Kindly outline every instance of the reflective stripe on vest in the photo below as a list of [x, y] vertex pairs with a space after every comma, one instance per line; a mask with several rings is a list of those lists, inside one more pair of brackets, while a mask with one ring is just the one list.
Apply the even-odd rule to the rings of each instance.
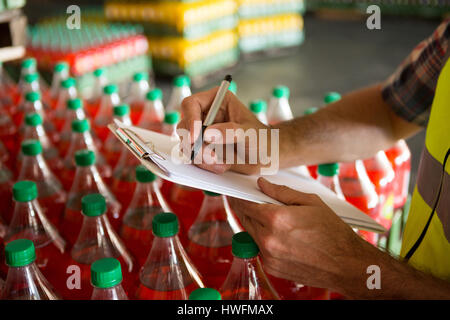
[[[403, 238], [401, 256], [404, 257], [419, 237], [426, 224], [436, 200], [442, 174], [442, 164], [446, 153], [450, 146], [450, 58], [446, 63], [439, 77], [426, 134], [425, 147], [422, 154], [416, 185], [412, 199], [411, 206]], [[447, 160], [441, 194], [438, 205], [423, 241], [408, 262], [417, 269], [450, 282], [450, 164]]]

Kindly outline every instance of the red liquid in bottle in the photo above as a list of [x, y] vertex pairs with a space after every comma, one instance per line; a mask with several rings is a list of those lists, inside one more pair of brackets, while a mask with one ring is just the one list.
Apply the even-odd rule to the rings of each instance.
[[[129, 226], [124, 223], [121, 227], [120, 235], [124, 242], [126, 246], [132, 254], [134, 256], [138, 259], [138, 264], [139, 266], [143, 265], [151, 247], [153, 236], [152, 230], [140, 230], [133, 228]], [[159, 211], [155, 213], [162, 213]]]
[[[189, 294], [200, 287], [194, 282], [181, 289], [169, 291], [163, 291], [153, 290], [141, 284], [139, 286], [136, 293], [137, 299], [142, 300], [188, 300]], [[155, 275], [156, 277], [159, 275]]]
[[395, 173], [395, 177], [393, 182], [394, 196], [394, 208], [397, 209], [403, 207], [407, 200], [410, 177], [411, 165], [411, 154], [407, 145], [404, 140], [400, 140], [395, 146], [390, 149], [385, 151], [385, 153], [388, 158]]

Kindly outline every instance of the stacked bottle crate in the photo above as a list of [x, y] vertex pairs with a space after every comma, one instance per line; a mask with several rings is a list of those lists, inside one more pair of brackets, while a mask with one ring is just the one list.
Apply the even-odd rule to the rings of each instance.
[[136, 72], [143, 71], [147, 72], [151, 71], [151, 60], [148, 54], [148, 39], [143, 35], [141, 27], [129, 24], [114, 24], [102, 22], [82, 21], [82, 28], [71, 30], [67, 28], [65, 19], [54, 18], [36, 25], [29, 30], [30, 39], [27, 48], [27, 54], [36, 58], [39, 66], [42, 70], [51, 71], [57, 61], [67, 61], [73, 76], [77, 77], [78, 89], [84, 97], [90, 97], [95, 79], [94, 71], [102, 68], [109, 82], [120, 83], [131, 79]]
[[250, 53], [271, 50], [277, 48], [295, 47], [301, 44], [304, 38], [302, 13], [304, 12], [304, 4], [303, 0], [238, 0], [240, 21], [238, 29], [239, 35], [239, 46], [242, 53]]
[[106, 18], [115, 21], [129, 21], [139, 23], [144, 27], [144, 33], [148, 36], [155, 72], [164, 75], [174, 75], [183, 73], [191, 77], [194, 83], [197, 79], [214, 73], [219, 70], [232, 66], [236, 63], [239, 57], [236, 28], [238, 19], [236, 2], [232, 0], [173, 1], [146, 1], [132, 2], [115, 0], [106, 2], [105, 8]]

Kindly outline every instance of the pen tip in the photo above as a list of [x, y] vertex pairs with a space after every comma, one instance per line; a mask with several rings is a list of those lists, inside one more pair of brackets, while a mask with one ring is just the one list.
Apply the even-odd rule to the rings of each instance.
[[232, 80], [232, 76], [230, 75], [226, 75], [224, 79], [226, 81], [231, 82]]

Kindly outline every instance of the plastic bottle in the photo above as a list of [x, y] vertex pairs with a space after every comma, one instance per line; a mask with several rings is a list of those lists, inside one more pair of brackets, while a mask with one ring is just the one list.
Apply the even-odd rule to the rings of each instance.
[[24, 140], [22, 143], [22, 148], [23, 160], [18, 178], [18, 180], [29, 180], [33, 181], [37, 184], [38, 198], [45, 214], [54, 225], [58, 225], [61, 217], [64, 211], [67, 196], [60, 181], [59, 180], [50, 169], [43, 156], [42, 147], [39, 140]]
[[118, 259], [123, 266], [125, 271], [124, 280], [124, 287], [128, 290], [131, 288], [134, 278], [133, 272], [136, 267], [134, 259], [128, 251], [122, 241], [112, 227], [106, 214], [107, 208], [105, 198], [100, 194], [94, 193], [83, 196], [81, 200], [82, 208], [82, 226], [78, 234], [78, 237], [71, 251], [71, 256], [72, 260], [69, 264], [74, 264], [79, 266], [81, 270], [81, 290], [71, 290], [70, 294], [65, 294], [72, 299], [89, 299], [92, 295], [92, 288], [90, 284], [90, 265], [94, 262], [100, 259], [109, 257]]
[[[117, 163], [122, 151], [125, 149], [121, 143], [118, 143], [117, 137], [111, 132], [110, 132], [104, 144], [103, 148], [106, 160], [113, 168]], [[115, 106], [113, 110], [114, 118], [120, 121], [127, 126], [131, 126], [132, 122], [130, 118], [130, 107], [126, 104], [122, 104], [118, 106]]]
[[82, 120], [86, 118], [86, 115], [83, 108], [83, 100], [77, 98], [67, 100], [66, 111], [64, 117], [64, 123], [60, 134], [59, 147], [61, 154], [66, 154], [69, 147], [72, 134], [71, 125], [74, 120]]
[[273, 288], [264, 271], [259, 258], [259, 248], [250, 235], [246, 232], [239, 232], [232, 237], [232, 253], [234, 257], [230, 270], [220, 290], [223, 300], [279, 300], [278, 294]]
[[36, 256], [33, 242], [27, 239], [18, 239], [7, 244], [5, 248], [6, 263], [8, 264], [9, 268], [8, 274], [2, 294], [1, 299], [4, 300], [59, 300], [60, 296], [56, 293], [51, 285], [43, 275], [35, 264]]
[[105, 69], [99, 68], [93, 71], [94, 78], [94, 82], [92, 94], [86, 105], [86, 110], [89, 116], [93, 118], [96, 116], [98, 111], [100, 107], [101, 100], [103, 93], [103, 88], [107, 85], [108, 81], [106, 74]]
[[82, 217], [80, 213], [82, 206], [81, 200], [84, 195], [95, 193], [100, 193], [106, 198], [108, 213], [111, 221], [116, 221], [116, 225], [120, 223], [120, 214], [121, 206], [101, 177], [96, 166], [96, 157], [94, 152], [90, 150], [80, 150], [75, 153], [76, 171], [68, 197], [63, 220], [61, 224], [61, 230], [66, 239], [72, 244], [74, 243], [82, 224]]
[[385, 151], [385, 153], [388, 158], [395, 173], [393, 184], [394, 192], [394, 208], [397, 209], [401, 208], [405, 205], [407, 198], [410, 178], [411, 166], [411, 153], [405, 141], [400, 139], [393, 147]]
[[[15, 106], [21, 106], [24, 102], [26, 93], [33, 91], [40, 92], [41, 90], [39, 83], [39, 76], [36, 72], [31, 74], [27, 74], [20, 79], [19, 83], [20, 83], [18, 92], [17, 93], [14, 99], [13, 104]], [[15, 110], [11, 110], [13, 111], [14, 119], [16, 125], [20, 125], [20, 119], [16, 120], [15, 114], [16, 114]]]
[[11, 113], [14, 106], [14, 102], [13, 100], [17, 93], [17, 89], [13, 80], [9, 77], [8, 73], [4, 70], [3, 66], [3, 62], [0, 61], [0, 104], [4, 110], [5, 110], [9, 113]]
[[12, 189], [14, 176], [12, 172], [0, 161], [0, 201], [2, 204], [1, 217], [9, 224], [11, 220], [13, 211], [12, 200]]
[[177, 111], [177, 112], [181, 113], [181, 104], [184, 98], [191, 96], [190, 81], [189, 77], [185, 75], [181, 75], [174, 78], [173, 83], [172, 91], [166, 109], [167, 112]]
[[141, 117], [143, 112], [146, 99], [146, 95], [150, 89], [148, 78], [149, 79], [147, 72], [138, 72], [133, 75], [133, 81], [130, 87], [130, 91], [129, 95], [126, 100], [130, 107], [131, 111], [131, 116], [132, 122], [137, 123]]
[[[6, 150], [3, 150], [9, 154], [7, 154], [8, 158], [11, 157], [11, 162], [13, 162], [18, 150], [17, 149], [17, 128], [12, 118], [7, 110], [0, 106], [0, 142], [2, 142]], [[0, 157], [6, 157], [6, 154], [1, 153]]]
[[36, 248], [36, 264], [41, 270], [47, 279], [55, 285], [59, 284], [65, 277], [65, 270], [60, 269], [60, 263], [64, 256], [66, 248], [66, 242], [61, 236], [56, 228], [47, 217], [40, 203], [37, 199], [38, 189], [35, 182], [27, 180], [23, 180], [14, 184], [13, 189], [13, 198], [15, 202], [13, 216], [5, 238], [5, 243], [24, 238], [33, 241]]
[[54, 109], [56, 108], [56, 104], [59, 96], [61, 84], [61, 82], [69, 78], [69, 65], [65, 62], [60, 62], [56, 63], [53, 69], [53, 75], [51, 85], [49, 92], [49, 100], [50, 98], [52, 108]]
[[[44, 127], [42, 118], [39, 113], [30, 113], [25, 116], [25, 124], [22, 136], [22, 140], [31, 140], [29, 139], [39, 140], [43, 150], [42, 154], [46, 162], [54, 173], [58, 174], [62, 167], [62, 161], [58, 150], [53, 144], [46, 131]], [[22, 157], [19, 157], [20, 161], [22, 161]]]
[[189, 300], [222, 300], [221, 295], [217, 290], [210, 288], [200, 288], [193, 291], [192, 292], [189, 296]]
[[118, 87], [113, 84], [109, 84], [104, 87], [103, 93], [104, 93], [101, 100], [100, 107], [94, 119], [94, 129], [97, 135], [102, 142], [105, 141], [110, 131], [107, 126], [108, 124], [112, 123], [113, 119], [113, 107], [120, 104], [120, 98], [118, 92]]
[[140, 284], [136, 293], [136, 298], [142, 300], [187, 300], [191, 292], [196, 289], [204, 286], [200, 275], [184, 250], [178, 238], [179, 223], [176, 215], [172, 213], [160, 213], [154, 217], [152, 222], [154, 238], [147, 260], [140, 272]]
[[391, 165], [384, 152], [385, 151], [378, 151], [374, 157], [364, 160], [364, 164], [369, 178], [375, 187], [375, 191], [377, 192], [379, 199], [379, 211], [376, 215], [376, 221], [383, 225], [387, 229], [389, 230], [391, 226], [394, 207], [394, 187], [393, 183], [395, 175]]
[[170, 211], [170, 208], [162, 195], [158, 185], [156, 176], [142, 165], [138, 165], [135, 169], [137, 184], [131, 201], [127, 209], [123, 218], [123, 223], [121, 227], [120, 234], [125, 243], [135, 257], [137, 258], [139, 265], [143, 265], [146, 259], [152, 244], [153, 237], [152, 230], [152, 223], [153, 217], [157, 214]]
[[129, 300], [121, 284], [122, 280], [122, 272], [120, 262], [114, 258], [103, 258], [92, 263], [91, 268], [91, 283], [93, 287], [93, 292], [90, 300]]
[[253, 100], [250, 104], [250, 109], [252, 112], [258, 119], [262, 123], [267, 125], [268, 124], [267, 113], [266, 115], [267, 107], [267, 103], [263, 100]]
[[92, 150], [95, 154], [97, 160], [96, 165], [101, 177], [108, 183], [113, 172], [102, 155], [99, 153], [90, 130], [90, 126], [87, 119], [82, 120], [74, 120], [72, 123], [72, 135], [70, 144], [63, 161], [62, 176], [62, 180], [63, 184], [66, 189], [70, 189], [75, 173], [75, 153], [79, 150], [83, 150], [85, 149]]
[[162, 101], [162, 91], [157, 88], [149, 91], [146, 96], [146, 101], [142, 115], [139, 120], [138, 125], [140, 127], [159, 132], [161, 132], [161, 128], [165, 113], [164, 108]]
[[288, 101], [290, 93], [289, 88], [285, 86], [276, 86], [273, 90], [271, 98], [269, 102], [267, 112], [267, 116], [269, 124], [275, 124], [284, 121], [291, 120], [293, 117], [293, 115]]
[[178, 135], [176, 131], [177, 125], [179, 123], [180, 119], [180, 113], [177, 111], [170, 111], [172, 112], [167, 112], [164, 117], [164, 120], [162, 128], [162, 133], [169, 136], [176, 138], [178, 138]]
[[231, 251], [232, 238], [235, 233], [242, 231], [239, 224], [230, 209], [225, 196], [207, 191], [203, 191], [205, 195], [203, 202], [196, 220], [190, 228], [188, 233], [189, 243], [187, 247], [187, 251], [192, 260], [197, 267], [201, 274], [205, 275], [205, 282], [207, 286], [218, 289], [223, 283], [229, 271], [233, 257]]
[[19, 92], [22, 94], [28, 92], [27, 87], [28, 87], [26, 83], [27, 81], [25, 79], [27, 75], [36, 74], [36, 80], [38, 81], [37, 84], [42, 91], [45, 92], [48, 90], [48, 86], [46, 84], [42, 79], [37, 71], [37, 67], [36, 60], [33, 58], [27, 58], [22, 61], [21, 66], [21, 71], [20, 78], [18, 84]]
[[339, 163], [329, 163], [327, 164], [322, 164], [318, 166], [318, 176], [317, 180], [323, 185], [334, 192], [339, 199], [345, 200], [345, 198], [341, 188], [338, 176], [339, 172]]
[[[317, 180], [318, 174], [317, 175], [318, 165], [308, 165], [307, 168], [311, 177]], [[307, 109], [306, 109], [303, 114], [305, 116], [307, 116], [314, 113], [318, 111], [318, 108], [314, 107], [312, 107]]]
[[68, 78], [68, 79], [61, 81], [61, 86], [53, 114], [53, 122], [57, 130], [60, 132], [65, 129], [64, 126], [66, 123], [66, 119], [70, 117], [67, 114], [68, 105], [68, 101], [77, 98], [76, 82], [74, 78]]

